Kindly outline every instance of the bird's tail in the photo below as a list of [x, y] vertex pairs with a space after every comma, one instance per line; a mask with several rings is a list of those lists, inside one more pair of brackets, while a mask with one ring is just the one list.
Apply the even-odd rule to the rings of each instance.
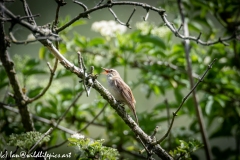
[[135, 106], [134, 105], [130, 105], [130, 108], [133, 113], [137, 123], [139, 126], [138, 118], [136, 112]]

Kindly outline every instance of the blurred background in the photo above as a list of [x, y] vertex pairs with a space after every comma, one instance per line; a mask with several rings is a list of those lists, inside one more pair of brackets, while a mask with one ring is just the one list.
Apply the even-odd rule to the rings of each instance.
[[[160, 125], [156, 138], [161, 138], [167, 130], [172, 116], [172, 112], [176, 111], [183, 98], [191, 89], [187, 72], [187, 66], [183, 40], [175, 36], [164, 24], [161, 18], [157, 13], [150, 11], [148, 21], [142, 21], [146, 14], [146, 10], [136, 6], [136, 10], [130, 22], [132, 29], [122, 26], [116, 22], [114, 17], [107, 8], [96, 11], [90, 14], [90, 19], [80, 19], [70, 27], [60, 33], [62, 40], [59, 45], [60, 52], [73, 63], [77, 65], [77, 51], [81, 50], [88, 72], [91, 66], [95, 67], [94, 73], [99, 75], [98, 79], [107, 89], [106, 76], [101, 74], [101, 67], [117, 69], [124, 80], [131, 87], [136, 100], [136, 108], [141, 128], [148, 134], [152, 134], [155, 127]], [[203, 114], [203, 120], [209, 142], [212, 159], [240, 159], [240, 84], [239, 78], [240, 74], [240, 49], [239, 40], [233, 39], [226, 45], [220, 43], [209, 46], [204, 46], [190, 40], [190, 56], [195, 84], [207, 68], [208, 64], [217, 58], [216, 62], [196, 91], [199, 105]], [[182, 0], [185, 19], [188, 23], [190, 36], [198, 37], [200, 31], [202, 41], [212, 41], [217, 40], [221, 37], [228, 37], [235, 33], [239, 33], [240, 15], [240, 2], [232, 0], [228, 1], [222, 0], [202, 1]], [[50, 62], [53, 67], [55, 60], [48, 50], [38, 42], [24, 45], [11, 44], [8, 51], [15, 64], [21, 86], [27, 90], [26, 96], [33, 97], [41, 92], [48, 82], [50, 74], [46, 63]], [[29, 105], [30, 112], [37, 116], [53, 121], [57, 121], [78, 94], [84, 89], [78, 78], [69, 71], [58, 65], [52, 85], [43, 97]], [[122, 159], [140, 159], [135, 155], [142, 147], [135, 138], [131, 130], [124, 123], [109, 105], [103, 112], [82, 134], [93, 139], [105, 139], [104, 145], [116, 148], [120, 153]], [[175, 120], [170, 136], [160, 145], [168, 151], [174, 151], [183, 141], [187, 143], [185, 149], [191, 153], [191, 159], [206, 159], [203, 147], [195, 151], [191, 145], [197, 147], [197, 141], [202, 142], [201, 134], [192, 96], [190, 96], [183, 106]], [[93, 88], [89, 97], [84, 93], [69, 111], [60, 125], [74, 131], [80, 130], [94, 118], [101, 110], [106, 102]], [[27, 1], [33, 14], [41, 14], [35, 19], [39, 27], [54, 22], [57, 5], [55, 1], [43, 0]], [[7, 139], [12, 132], [18, 134], [24, 132], [19, 115], [1, 108], [1, 135]], [[182, 24], [177, 1], [171, 0], [156, 1], [152, 0], [137, 0], [166, 10], [167, 18], [177, 29]], [[61, 7], [58, 26], [61, 26], [83, 11], [82, 7], [70, 1], [66, 1], [67, 5]], [[0, 66], [1, 75], [0, 88], [0, 101], [14, 105], [14, 99], [5, 94], [11, 91], [4, 68]], [[46, 148], [59, 144], [66, 140], [71, 135], [56, 129], [52, 134], [49, 142], [44, 144]], [[122, 22], [126, 23], [134, 7], [125, 5], [111, 7]], [[17, 40], [25, 40], [31, 37], [31, 32], [17, 24], [12, 31]], [[21, 0], [11, 3], [7, 3], [6, 7], [17, 15], [24, 15]], [[44, 133], [50, 126], [34, 119], [34, 125], [37, 131]], [[64, 153], [72, 152], [74, 155], [74, 149], [65, 144], [59, 148], [55, 148], [49, 151]], [[99, 0], [81, 0], [90, 9], [97, 5]], [[9, 24], [4, 25], [7, 33]], [[129, 109], [125, 107], [128, 113], [133, 116]]]

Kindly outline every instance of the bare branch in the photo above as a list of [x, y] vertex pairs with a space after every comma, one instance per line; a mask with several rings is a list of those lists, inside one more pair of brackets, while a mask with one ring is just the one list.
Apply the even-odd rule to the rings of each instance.
[[[206, 157], [207, 160], [211, 160], [211, 153], [210, 149], [209, 140], [208, 140], [205, 126], [203, 118], [203, 116], [201, 108], [197, 99], [196, 93], [194, 90], [192, 91], [193, 103], [195, 108], [197, 120], [200, 128], [202, 139], [203, 140]], [[195, 87], [194, 86], [193, 78], [192, 73], [192, 64], [190, 56], [190, 42], [189, 40], [185, 40], [183, 44], [185, 53], [185, 57], [187, 64], [187, 68], [190, 85], [191, 88]], [[187, 22], [185, 19], [183, 4], [181, 0], [178, 0], [178, 6], [182, 23], [183, 25], [183, 33], [185, 37], [188, 37], [189, 35], [188, 23]]]
[[[176, 29], [172, 26], [168, 20], [167, 21], [166, 15], [161, 15], [162, 19], [168, 28], [174, 33], [178, 33], [176, 34], [175, 34], [177, 38], [178, 37], [181, 38], [181, 39], [194, 41], [202, 45], [206, 45], [207, 46], [215, 44], [220, 43], [219, 38], [218, 40], [205, 42], [199, 39], [197, 38], [199, 37], [187, 36], [186, 36], [179, 34]], [[234, 33], [232, 36], [224, 38], [221, 38], [221, 41], [228, 41], [236, 38], [236, 36]]]
[[147, 21], [147, 20], [149, 16], [149, 8], [146, 9], [147, 12], [145, 17], [143, 17], [143, 20], [146, 21]]
[[[62, 31], [66, 28], [68, 27], [76, 21], [80, 19], [80, 18], [84, 18], [88, 16], [87, 15], [97, 10], [99, 10], [105, 8], [111, 8], [112, 6], [119, 5], [128, 5], [139, 6], [147, 10], [147, 11], [151, 10], [158, 13], [161, 17], [163, 21], [170, 30], [178, 37], [182, 39], [186, 40], [186, 39], [194, 41], [202, 45], [206, 45], [206, 46], [215, 44], [220, 43], [231, 40], [236, 38], [236, 34], [234, 33], [232, 36], [224, 38], [223, 39], [222, 37], [220, 42], [219, 39], [214, 41], [205, 42], [201, 40], [196, 37], [190, 36], [185, 36], [179, 33], [179, 31], [181, 28], [181, 26], [178, 30], [173, 27], [166, 17], [165, 10], [154, 7], [144, 3], [136, 2], [132, 2], [124, 1], [116, 2], [110, 1], [109, 3], [102, 5], [98, 5], [93, 8], [89, 9], [86, 11], [81, 13], [77, 16], [68, 22], [68, 23], [57, 29], [57, 33]], [[118, 21], [120, 24], [125, 25], [126, 25], [118, 19], [115, 13], [110, 9], [109, 9], [110, 11], [114, 16], [117, 22]], [[148, 11], [147, 14], [144, 19], [146, 19], [148, 16]], [[227, 44], [222, 43], [225, 45]]]
[[165, 10], [154, 7], [144, 3], [136, 2], [126, 2], [128, 1], [114, 2], [111, 1], [106, 4], [97, 6], [93, 8], [89, 9], [86, 11], [81, 13], [77, 16], [68, 22], [68, 23], [57, 29], [57, 33], [62, 31], [66, 28], [68, 27], [73, 23], [81, 18], [83, 18], [87, 17], [87, 15], [97, 10], [105, 8], [111, 8], [112, 6], [119, 5], [127, 5], [140, 6], [144, 8], [149, 8], [151, 10], [155, 11], [159, 13], [164, 13], [165, 11]]
[[95, 6], [97, 7], [101, 5], [104, 0], [100, 0], [98, 4]]
[[82, 95], [83, 91], [81, 91], [76, 97], [73, 101], [69, 106], [67, 109], [58, 120], [56, 125], [55, 126], [53, 130], [58, 127], [58, 126], [63, 119], [70, 110], [76, 103], [78, 100]]
[[122, 25], [127, 26], [126, 24], [120, 21], [117, 17], [117, 16], [111, 8], [110, 7], [108, 8], [109, 10], [112, 14], [117, 22]]
[[25, 27], [34, 33], [35, 33], [36, 39], [42, 40], [49, 39], [53, 40], [58, 41], [60, 40], [59, 36], [53, 33], [48, 30], [48, 32], [46, 32], [46, 28], [41, 28], [35, 25], [33, 25], [25, 21], [20, 19], [16, 16], [10, 11], [2, 4], [0, 2], [0, 6], [2, 10], [3, 10], [5, 14], [11, 18], [12, 18], [12, 22], [14, 20], [13, 24], [14, 23], [15, 24], [17, 23]]
[[49, 61], [47, 64], [49, 68], [51, 75], [50, 73], [50, 77], [47, 85], [43, 90], [41, 93], [36, 96], [32, 98], [30, 98], [25, 102], [30, 103], [31, 103], [36, 100], [42, 97], [47, 91], [51, 85], [53, 80], [54, 74], [55, 76], [55, 72], [58, 62], [58, 58], [57, 60], [56, 58], [54, 67], [52, 70], [52, 66], [51, 68]]
[[132, 17], [136, 10], [136, 9], [135, 7], [129, 18], [127, 22], [126, 21], [126, 26], [131, 29], [131, 27], [129, 23]]
[[84, 11], [87, 11], [88, 9], [86, 5], [81, 2], [77, 1], [78, 0], [73, 0], [73, 2], [81, 6], [82, 8], [83, 6]]
[[80, 51], [76, 52], [78, 53], [78, 61], [80, 69], [83, 70], [83, 76], [82, 81], [84, 88], [86, 92], [87, 98], [89, 95], [90, 94], [86, 85], [87, 74], [86, 71], [86, 67], [84, 63], [83, 57], [81, 56], [81, 52]]
[[105, 109], [107, 107], [108, 103], [107, 102], [104, 106], [96, 116], [85, 126], [80, 130], [77, 132], [80, 133], [86, 129], [99, 117]]
[[[78, 133], [80, 133], [88, 128], [96, 119], [100, 116], [107, 106], [108, 103], [106, 103], [99, 113], [89, 122], [87, 122], [89, 123], [85, 125], [82, 129], [77, 132]], [[48, 148], [44, 151], [48, 151], [52, 149], [57, 148], [67, 143], [69, 141], [67, 140], [66, 140], [62, 142], [61, 143], [51, 147]]]
[[[57, 126], [57, 128], [58, 129], [64, 132], [69, 134], [73, 134], [77, 132], [74, 131], [59, 125], [58, 124], [58, 127], [55, 122], [42, 117], [37, 116], [30, 113], [32, 118], [40, 122], [42, 122], [51, 126], [53, 126], [53, 127]], [[2, 107], [12, 112], [19, 114], [19, 110], [8, 105], [4, 104], [0, 102], [0, 107]]]
[[152, 135], [151, 136], [152, 140], [154, 138], [157, 133], [159, 129], [159, 126], [156, 126]]
[[177, 114], [182, 107], [185, 102], [192, 93], [203, 80], [208, 72], [210, 70], [217, 59], [214, 59], [208, 66], [208, 67], [202, 76], [199, 80], [190, 91], [183, 99], [178, 108], [174, 113], [173, 111], [173, 117], [168, 130], [164, 136], [159, 140], [156, 141], [151, 144], [154, 145], [162, 142], [169, 134], [173, 125], [173, 123]]
[[23, 3], [24, 10], [27, 18], [28, 18], [28, 22], [33, 25], [36, 25], [35, 19], [34, 19], [30, 9], [26, 1], [27, 0], [21, 0]]

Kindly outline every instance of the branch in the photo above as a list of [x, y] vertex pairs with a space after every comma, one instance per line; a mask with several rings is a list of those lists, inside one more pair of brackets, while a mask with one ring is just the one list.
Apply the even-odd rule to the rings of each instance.
[[27, 103], [31, 103], [36, 100], [42, 97], [47, 91], [51, 85], [52, 83], [53, 78], [55, 74], [56, 69], [58, 64], [58, 60], [56, 58], [55, 62], [54, 67], [53, 69], [48, 61], [47, 64], [49, 68], [51, 75], [50, 73], [50, 77], [47, 85], [43, 90], [41, 93], [36, 96], [32, 98], [29, 98], [27, 101]]
[[102, 113], [105, 109], [107, 107], [108, 103], [106, 103], [99, 113], [89, 122], [88, 123], [87, 125], [82, 128], [82, 129], [77, 132], [80, 133], [89, 127], [89, 125], [91, 125]]
[[[100, 116], [107, 106], [108, 103], [106, 103], [99, 113], [89, 122], [87, 123], [89, 124], [85, 125], [82, 129], [77, 132], [78, 133], [82, 132], [83, 131], [89, 127], [96, 119]], [[63, 145], [69, 141], [67, 140], [66, 140], [62, 142], [61, 143], [51, 147], [48, 148], [44, 151], [48, 151], [52, 149], [57, 148]]]
[[88, 10], [87, 6], [82, 3], [83, 2], [78, 2], [77, 0], [73, 0], [73, 2], [81, 6], [82, 8], [83, 6], [84, 11], [87, 11]]
[[76, 97], [73, 101], [69, 106], [67, 109], [58, 120], [56, 125], [55, 126], [53, 130], [58, 127], [58, 126], [63, 119], [69, 111], [76, 103], [78, 100], [82, 95], [83, 91], [81, 91]]
[[[14, 96], [15, 102], [18, 106], [20, 115], [21, 115], [21, 120], [24, 127], [26, 131], [32, 131], [34, 130], [32, 118], [31, 117], [27, 107], [26, 98], [22, 91], [21, 87], [19, 83], [18, 78], [15, 71], [14, 64], [11, 60], [7, 51], [8, 44], [5, 38], [4, 27], [4, 23], [0, 23], [0, 59], [8, 77], [9, 81], [14, 93]], [[1, 10], [0, 15], [0, 17], [3, 17], [3, 13]], [[3, 7], [4, 7], [2, 3], [3, 2], [0, 2], [0, 6]]]
[[[45, 118], [34, 115], [30, 113], [31, 117], [36, 120], [47, 124], [54, 127], [55, 127], [56, 125], [58, 129], [64, 132], [69, 134], [73, 134], [77, 132], [72, 130], [71, 130], [62, 126], [57, 125], [59, 126], [57, 126], [56, 123], [52, 121]], [[12, 112], [19, 114], [19, 110], [10, 106], [0, 102], [0, 107], [4, 108]]]
[[[71, 20], [67, 23], [56, 30], [56, 33], [58, 33], [62, 31], [66, 28], [68, 27], [76, 21], [82, 18], [86, 18], [89, 14], [97, 10], [99, 10], [105, 8], [109, 8], [110, 12], [114, 15], [115, 18], [120, 24], [125, 25], [124, 23], [119, 20], [114, 12], [110, 9], [112, 6], [119, 5], [126, 5], [139, 6], [147, 10], [147, 14], [144, 19], [145, 21], [148, 17], [149, 11], [151, 10], [158, 13], [167, 27], [175, 34], [175, 36], [184, 40], [190, 40], [194, 41], [199, 44], [207, 46], [219, 43], [221, 43], [225, 45], [229, 45], [226, 43], [225, 42], [236, 38], [236, 33], [235, 33], [229, 37], [224, 38], [220, 38], [217, 40], [213, 41], [209, 41], [205, 42], [201, 40], [200, 41], [200, 37], [189, 36], [185, 36], [179, 33], [179, 31], [181, 28], [181, 27], [177, 30], [167, 19], [167, 17], [164, 9], [160, 9], [149, 5], [145, 3], [135, 2], [122, 1], [116, 2], [110, 1], [106, 4], [102, 5], [98, 5], [93, 8], [87, 10], [81, 13], [77, 16]], [[100, 1], [100, 4], [102, 4], [102, 1]]]
[[53, 128], [51, 126], [48, 131], [43, 134], [40, 138], [35, 144], [28, 152], [29, 153], [31, 153], [41, 141], [41, 140], [52, 132]]
[[[170, 108], [168, 102], [168, 101], [166, 98], [164, 102], [165, 103], [167, 112], [167, 116], [168, 120], [167, 119], [168, 125], [168, 127], [170, 127], [170, 123], [171, 125], [170, 120]], [[170, 129], [168, 136], [168, 148], [170, 151], [171, 147], [171, 132], [170, 134], [171, 130]]]
[[[135, 134], [140, 136], [140, 137], [144, 142], [145, 143], [149, 144], [152, 140], [151, 139], [135, 122], [125, 111], [121, 106], [114, 98], [109, 92], [109, 91], [104, 88], [96, 79], [89, 77], [89, 79], [91, 79], [93, 83], [92, 89], [93, 88], [99, 92], [103, 97], [104, 99], [108, 101], [112, 108], [116, 110], [117, 113], [132, 130]], [[49, 40], [44, 40], [46, 41], [41, 41], [43, 45], [47, 47], [52, 54], [57, 58], [58, 58], [60, 62], [65, 68], [69, 70], [73, 73], [77, 75], [79, 78], [83, 78], [84, 76], [84, 74], [82, 70], [67, 60], [54, 46]], [[172, 157], [164, 150], [159, 146], [161, 145], [154, 145], [152, 148], [153, 152], [155, 152], [158, 156], [163, 158], [166, 159], [172, 159]]]
[[126, 24], [120, 21], [117, 17], [117, 16], [111, 8], [110, 7], [108, 8], [109, 10], [112, 14], [117, 22], [122, 25], [127, 26]]
[[154, 145], [162, 142], [169, 134], [173, 125], [173, 123], [177, 114], [182, 107], [185, 102], [188, 98], [193, 92], [202, 81], [203, 83], [203, 80], [208, 72], [210, 70], [217, 59], [214, 59], [208, 66], [208, 67], [202, 76], [199, 80], [190, 91], [183, 99], [178, 108], [174, 113], [173, 111], [173, 117], [168, 130], [164, 136], [159, 140], [152, 143], [152, 145]]
[[95, 6], [97, 7], [101, 5], [104, 0], [100, 0], [98, 4]]
[[88, 14], [89, 14], [95, 11], [105, 8], [111, 8], [112, 6], [119, 5], [129, 5], [138, 6], [146, 8], [150, 8], [148, 9], [155, 11], [159, 13], [164, 13], [165, 11], [165, 10], [154, 7], [144, 3], [134, 2], [120, 1], [122, 2], [112, 2], [110, 1], [109, 3], [102, 5], [96, 6], [93, 8], [89, 9], [86, 11], [81, 13], [77, 16], [64, 25], [57, 29], [56, 33], [58, 33], [62, 31], [66, 28], [68, 27], [76, 21], [82, 18], [86, 18]]
[[30, 9], [26, 1], [27, 0], [20, 0], [23, 2], [23, 6], [26, 16], [27, 14], [28, 21], [30, 24], [35, 25], [36, 25], [35, 19], [34, 19]]
[[[14, 24], [17, 23], [25, 27], [34, 33], [35, 33], [36, 39], [41, 40], [49, 39], [53, 40], [58, 41], [60, 40], [59, 36], [53, 33], [48, 29], [43, 27], [39, 27], [35, 25], [33, 25], [25, 21], [20, 18], [19, 18], [16, 16], [10, 11], [1, 3], [0, 2], [0, 7], [4, 12], [5, 14], [11, 18], [12, 18], [12, 20]], [[0, 17], [4, 17], [2, 16], [0, 16]]]
[[[175, 34], [175, 36], [180, 38], [184, 40], [189, 40], [194, 41], [199, 44], [206, 46], [213, 45], [218, 43], [222, 43], [226, 41], [228, 41], [236, 38], [236, 34], [234, 32], [234, 34], [230, 36], [225, 38], [221, 38], [217, 40], [213, 41], [209, 41], [205, 42], [201, 40], [200, 39], [199, 37], [189, 36], [185, 36], [180, 34], [171, 23], [167, 20], [166, 15], [161, 15], [161, 17], [166, 26]], [[227, 45], [226, 43], [223, 45]]]
[[[209, 141], [207, 137], [207, 133], [203, 118], [203, 116], [201, 108], [197, 99], [196, 92], [193, 90], [192, 92], [193, 102], [196, 112], [196, 114], [200, 129], [202, 138], [204, 145], [205, 152], [206, 156], [206, 159], [209, 160], [211, 159], [211, 153], [210, 148]], [[192, 64], [190, 56], [190, 44], [189, 40], [185, 40], [183, 44], [184, 46], [185, 54], [186, 58], [188, 75], [190, 83], [191, 88], [193, 88], [194, 84], [192, 73]], [[182, 22], [184, 36], [189, 36], [189, 31], [187, 22], [185, 20], [185, 16], [183, 12], [184, 10], [183, 5], [181, 0], [178, 0], [178, 6]], [[198, 38], [199, 39], [201, 35], [201, 33]]]

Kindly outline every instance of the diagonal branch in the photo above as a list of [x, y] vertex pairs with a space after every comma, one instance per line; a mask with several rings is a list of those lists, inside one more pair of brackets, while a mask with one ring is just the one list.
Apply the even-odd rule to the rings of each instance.
[[[203, 118], [203, 116], [202, 111], [197, 98], [196, 92], [193, 90], [192, 94], [194, 107], [195, 107], [196, 115], [199, 126], [201, 132], [202, 140], [204, 144], [204, 146], [206, 157], [207, 160], [211, 160], [211, 155], [210, 146], [209, 142], [205, 125]], [[192, 73], [192, 64], [190, 56], [190, 48], [191, 48], [189, 40], [185, 40], [183, 44], [184, 46], [185, 55], [187, 64], [187, 71], [191, 88], [195, 87], [194, 86], [194, 83]], [[183, 5], [181, 0], [178, 0], [178, 6], [182, 23], [183, 28], [184, 36], [189, 36], [189, 32], [188, 25], [185, 19], [184, 10]], [[199, 39], [201, 34], [200, 34], [198, 39]], [[215, 58], [214, 62], [216, 60]]]
[[50, 75], [50, 76], [47, 86], [43, 89], [41, 93], [36, 96], [32, 98], [29, 98], [27, 101], [27, 103], [31, 103], [36, 100], [42, 97], [47, 91], [51, 85], [53, 80], [53, 78], [55, 74], [56, 69], [58, 64], [58, 60], [56, 58], [55, 61], [54, 68], [51, 67], [49, 61], [47, 64], [49, 68], [51, 74]]
[[[30, 113], [32, 118], [40, 122], [42, 122], [49, 125], [55, 127], [56, 125], [57, 129], [58, 129], [64, 132], [69, 134], [73, 134], [77, 132], [75, 131], [74, 131], [59, 125], [57, 126], [55, 122], [52, 121], [45, 118], [34, 115]], [[10, 106], [0, 102], [0, 107], [8, 110], [17, 114], [19, 114], [19, 110]]]
[[[132, 130], [135, 134], [140, 136], [144, 143], [148, 144], [151, 143], [152, 139], [140, 128], [130, 116], [126, 113], [124, 109], [114, 98], [110, 93], [110, 92], [103, 87], [96, 79], [92, 78], [93, 85], [92, 88], [93, 88], [99, 92], [102, 96], [111, 106], [124, 121]], [[85, 76], [84, 75], [83, 71], [73, 64], [66, 59], [55, 47], [49, 40], [45, 40], [40, 42], [42, 43], [42, 44], [49, 49], [49, 50], [55, 57], [59, 59], [60, 63], [67, 69], [71, 71], [72, 73], [76, 74], [79, 78], [83, 78]], [[164, 159], [171, 160], [172, 160], [172, 158], [166, 151], [162, 149], [160, 145], [156, 144], [158, 145], [154, 145], [152, 149], [158, 156]]]
[[41, 141], [43, 138], [50, 134], [53, 129], [54, 128], [50, 127], [49, 130], [42, 135], [39, 140], [35, 143], [33, 147], [31, 147], [31, 149], [27, 152], [30, 153], [31, 153]]
[[56, 125], [53, 130], [58, 127], [58, 126], [63, 119], [69, 111], [76, 103], [81, 96], [82, 96], [83, 92], [82, 90], [76, 97], [73, 101], [69, 106], [67, 109], [58, 120], [56, 124]]
[[217, 59], [214, 59], [208, 66], [208, 67], [202, 76], [198, 81], [193, 87], [188, 94], [184, 97], [177, 110], [173, 113], [173, 117], [168, 130], [164, 136], [159, 140], [152, 143], [152, 145], [154, 145], [162, 142], [169, 134], [173, 125], [173, 123], [177, 114], [182, 107], [185, 102], [188, 98], [194, 91], [197, 87], [203, 80], [208, 72], [210, 70]]
[[[108, 103], [106, 103], [99, 113], [87, 124], [80, 130], [76, 133], [80, 133], [86, 129], [100, 116], [107, 106]], [[67, 140], [66, 140], [62, 142], [61, 143], [51, 147], [48, 148], [44, 151], [48, 151], [52, 149], [57, 148], [67, 143], [69, 141]]]

